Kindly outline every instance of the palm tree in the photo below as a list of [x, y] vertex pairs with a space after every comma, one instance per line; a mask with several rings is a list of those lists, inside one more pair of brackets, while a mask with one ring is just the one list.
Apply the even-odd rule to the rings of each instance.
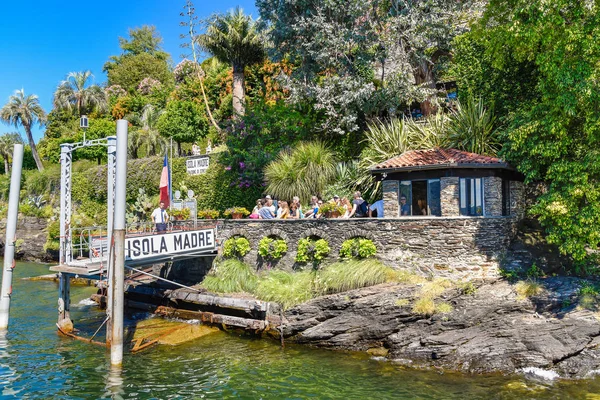
[[87, 81], [94, 76], [89, 70], [84, 72], [70, 72], [65, 80], [60, 83], [54, 95], [53, 104], [56, 109], [66, 109], [70, 111], [76, 108], [78, 117], [95, 108], [104, 112], [107, 108], [107, 97], [105, 92], [97, 85], [86, 86]]
[[7, 175], [9, 174], [10, 170], [9, 158], [11, 158], [13, 154], [14, 144], [23, 142], [21, 136], [17, 133], [8, 133], [0, 136], [0, 155], [4, 159], [5, 173]]
[[201, 48], [215, 56], [219, 61], [231, 64], [233, 68], [233, 104], [234, 112], [239, 116], [244, 115], [244, 68], [262, 61], [265, 55], [262, 39], [258, 32], [256, 24], [250, 16], [244, 15], [243, 10], [239, 7], [224, 15], [218, 14], [214, 15], [208, 26], [205, 34], [197, 36], [196, 40]]
[[13, 95], [9, 97], [9, 100], [0, 111], [0, 118], [4, 123], [18, 127], [22, 125], [25, 130], [32, 153], [38, 169], [41, 172], [44, 168], [37, 151], [31, 130], [32, 126], [37, 123], [43, 125], [46, 120], [46, 114], [39, 103], [39, 98], [35, 95], [25, 96], [23, 89], [15, 91]]
[[159, 117], [165, 112], [149, 104], [143, 108], [140, 121], [142, 125], [142, 129], [132, 131], [128, 138], [129, 142], [128, 148], [130, 157], [133, 158], [138, 158], [138, 153], [140, 149], [145, 148], [146, 151], [145, 156], [152, 156], [164, 153], [167, 146], [166, 138], [162, 137], [156, 127]]
[[161, 136], [157, 128], [157, 125], [159, 118], [165, 111], [152, 106], [153, 105], [147, 104], [142, 111], [142, 115], [141, 120], [144, 134], [140, 135], [141, 143], [146, 146], [147, 155], [150, 156], [160, 154], [162, 154], [166, 148], [167, 144], [166, 139]]
[[264, 171], [265, 178], [267, 182], [267, 191], [281, 199], [289, 200], [298, 195], [302, 201], [306, 202], [314, 195], [321, 196], [328, 185], [335, 179], [336, 169], [336, 161], [332, 152], [321, 142], [312, 142], [306, 143], [300, 142], [291, 151], [283, 150], [274, 161], [267, 165]]

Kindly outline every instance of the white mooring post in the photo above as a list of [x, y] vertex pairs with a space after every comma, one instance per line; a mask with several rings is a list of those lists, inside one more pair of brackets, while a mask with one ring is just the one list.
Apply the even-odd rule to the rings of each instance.
[[[116, 166], [116, 149], [117, 141], [116, 136], [109, 136], [107, 139], [107, 153], [108, 157], [107, 168], [107, 201], [108, 205], [107, 210], [107, 261], [107, 282], [110, 282], [114, 265], [114, 260], [111, 256], [112, 239], [113, 235], [114, 205], [115, 179], [116, 174], [115, 170]], [[106, 293], [107, 298], [106, 303], [107, 307], [106, 308], [107, 315], [110, 316], [113, 303], [112, 292], [108, 287]], [[107, 324], [107, 345], [110, 346], [110, 340], [112, 328], [112, 323], [109, 317]]]
[[14, 259], [16, 236], [16, 229], [18, 212], [20, 189], [23, 155], [23, 144], [14, 144], [13, 157], [8, 209], [6, 230], [5, 249], [1, 291], [0, 292], [0, 331], [4, 331], [8, 329], [10, 302], [12, 289], [12, 279], [14, 264]]
[[112, 323], [110, 335], [111, 357], [111, 365], [121, 365], [123, 357], [123, 333], [124, 329], [123, 325], [124, 315], [124, 273], [125, 251], [125, 221], [127, 164], [128, 130], [128, 121], [124, 120], [117, 120], [116, 175], [114, 218], [113, 222], [114, 230], [114, 256], [111, 261], [114, 260], [110, 282], [110, 288], [113, 301], [110, 318]]

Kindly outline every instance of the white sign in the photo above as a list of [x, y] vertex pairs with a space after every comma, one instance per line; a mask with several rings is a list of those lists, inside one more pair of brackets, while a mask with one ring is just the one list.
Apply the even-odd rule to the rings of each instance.
[[148, 236], [133, 237], [125, 239], [125, 248], [126, 260], [137, 260], [173, 254], [190, 253], [202, 250], [211, 250], [216, 248], [215, 241], [215, 234], [213, 229], [204, 229], [206, 230], [190, 231]]
[[201, 156], [187, 159], [186, 162], [187, 171], [189, 175], [196, 175], [200, 174], [205, 173], [209, 166], [210, 157], [205, 155], [206, 156]]

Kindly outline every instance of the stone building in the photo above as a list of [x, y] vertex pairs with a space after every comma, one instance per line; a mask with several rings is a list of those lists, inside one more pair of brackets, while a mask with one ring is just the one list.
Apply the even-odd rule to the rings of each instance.
[[481, 155], [453, 149], [418, 150], [410, 151], [374, 166], [371, 171], [382, 183], [383, 191], [384, 213], [385, 218], [393, 218], [409, 216], [431, 216], [446, 217], [459, 216], [480, 217], [519, 216], [522, 212], [521, 199], [523, 176], [507, 163], [498, 158]]

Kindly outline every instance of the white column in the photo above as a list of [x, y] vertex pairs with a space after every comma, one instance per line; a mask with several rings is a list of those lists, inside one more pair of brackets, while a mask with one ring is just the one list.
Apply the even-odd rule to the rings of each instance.
[[16, 236], [16, 227], [17, 223], [20, 188], [21, 175], [23, 156], [23, 144], [14, 144], [13, 158], [7, 219], [4, 260], [0, 296], [0, 332], [8, 329], [10, 303], [12, 288], [12, 279], [14, 264], [14, 259]]

